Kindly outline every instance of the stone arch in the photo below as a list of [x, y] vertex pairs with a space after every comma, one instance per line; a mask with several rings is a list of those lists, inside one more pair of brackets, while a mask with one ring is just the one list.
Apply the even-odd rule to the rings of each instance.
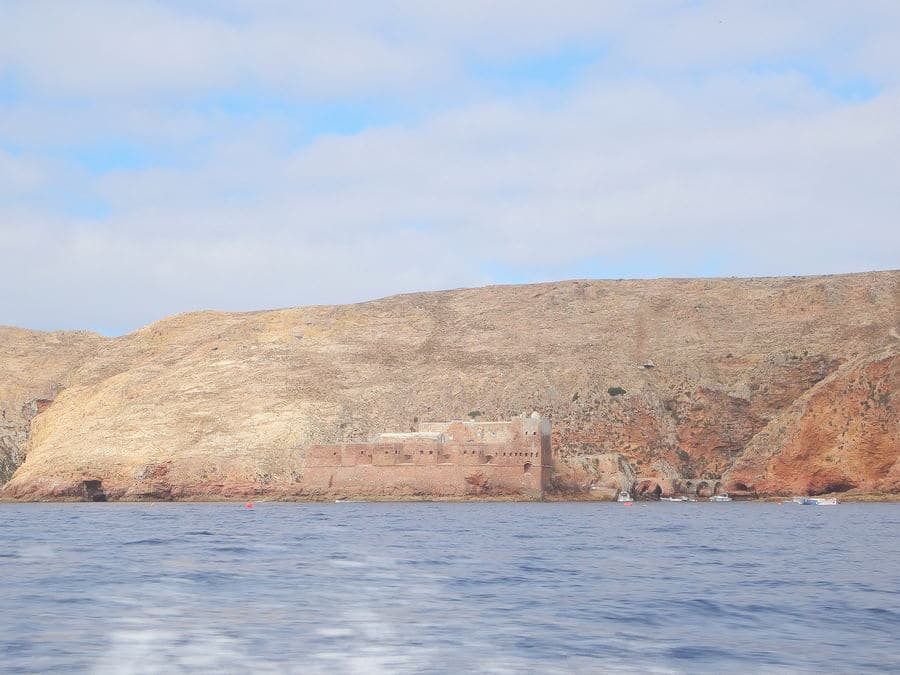
[[697, 484], [695, 494], [699, 497], [707, 497], [712, 496], [712, 492], [708, 482], [706, 481], [702, 481]]
[[531, 473], [530, 472], [532, 468], [532, 464], [530, 462], [526, 462], [523, 467], [524, 471], [525, 474]]
[[653, 480], [643, 480], [635, 487], [635, 496], [646, 499], [658, 499], [662, 493], [662, 488], [659, 483]]

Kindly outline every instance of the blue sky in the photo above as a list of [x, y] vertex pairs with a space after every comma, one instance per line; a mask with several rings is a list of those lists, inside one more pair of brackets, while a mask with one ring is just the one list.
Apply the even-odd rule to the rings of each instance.
[[84, 328], [117, 335], [173, 313], [202, 309], [240, 310], [364, 300], [398, 292], [582, 277], [733, 276], [835, 273], [900, 267], [900, 195], [900, 5], [894, 2], [569, 2], [340, 3], [232, 0], [187, 2], [87, 0], [82, 3], [0, 1], [0, 293], [0, 323], [45, 329]]

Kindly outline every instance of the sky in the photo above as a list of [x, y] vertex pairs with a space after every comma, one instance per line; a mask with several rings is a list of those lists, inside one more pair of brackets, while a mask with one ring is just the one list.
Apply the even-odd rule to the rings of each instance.
[[82, 0], [75, 2], [0, 0], [0, 324], [42, 329], [89, 329], [109, 335], [122, 334], [171, 314], [202, 309], [245, 310], [360, 301], [402, 292], [563, 279], [826, 274], [900, 268], [900, 1], [754, 1], [455, 0], [451, 2], [258, 0]]

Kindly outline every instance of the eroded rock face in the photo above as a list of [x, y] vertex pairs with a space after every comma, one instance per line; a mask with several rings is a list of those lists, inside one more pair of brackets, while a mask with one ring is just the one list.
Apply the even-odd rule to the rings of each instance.
[[553, 420], [556, 490], [565, 495], [607, 495], [649, 480], [667, 494], [702, 494], [725, 488], [751, 495], [836, 490], [894, 493], [900, 490], [897, 434], [896, 369], [900, 272], [883, 272], [829, 277], [711, 280], [581, 281], [404, 295], [363, 304], [235, 314], [206, 312], [172, 317], [118, 339], [0, 329], [0, 458], [11, 469], [28, 453], [2, 494], [24, 498], [66, 497], [87, 479], [100, 479], [109, 498], [170, 498], [256, 495], [304, 495], [304, 448], [311, 444], [368, 440], [382, 431], [413, 428], [421, 421], [463, 418], [477, 410], [483, 419], [504, 419], [535, 409]]
[[61, 332], [47, 333], [0, 326], [0, 485], [8, 481], [24, 460], [32, 419], [47, 410], [61, 389], [67, 384], [72, 373], [104, 341], [100, 336], [85, 332]]
[[640, 499], [658, 500], [664, 491], [661, 486], [657, 481], [651, 480], [642, 480], [634, 487], [634, 496]]
[[841, 493], [857, 489], [867, 492], [892, 493], [898, 491], [898, 460], [900, 456], [900, 399], [900, 360], [896, 353], [887, 352], [873, 359], [855, 362], [815, 387], [769, 425], [765, 433], [754, 439], [726, 478], [735, 491], [744, 490], [766, 494], [810, 494]]
[[552, 491], [562, 494], [586, 494], [595, 499], [614, 499], [621, 490], [630, 490], [635, 478], [634, 469], [626, 458], [618, 453], [605, 453], [594, 455], [582, 455], [570, 458], [568, 462], [558, 462], [551, 486]]

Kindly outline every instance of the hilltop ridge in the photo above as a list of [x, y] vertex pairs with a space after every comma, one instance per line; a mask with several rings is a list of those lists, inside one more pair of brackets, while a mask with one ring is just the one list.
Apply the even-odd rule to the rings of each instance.
[[724, 489], [758, 495], [827, 492], [891, 495], [900, 492], [900, 439], [898, 409], [900, 334], [900, 270], [829, 276], [735, 279], [584, 280], [406, 294], [363, 303], [235, 313], [203, 312], [172, 316], [124, 336], [109, 339], [85, 332], [44, 333], [0, 327], [0, 469], [4, 496], [36, 499], [75, 496], [83, 479], [100, 479], [112, 498], [145, 494], [178, 497], [260, 494], [309, 496], [303, 485], [304, 449], [312, 444], [367, 440], [381, 432], [411, 430], [421, 421], [456, 419], [478, 410], [485, 419], [507, 419], [525, 410], [537, 410], [553, 420], [556, 489], [565, 494], [605, 494], [628, 482], [647, 492]]

